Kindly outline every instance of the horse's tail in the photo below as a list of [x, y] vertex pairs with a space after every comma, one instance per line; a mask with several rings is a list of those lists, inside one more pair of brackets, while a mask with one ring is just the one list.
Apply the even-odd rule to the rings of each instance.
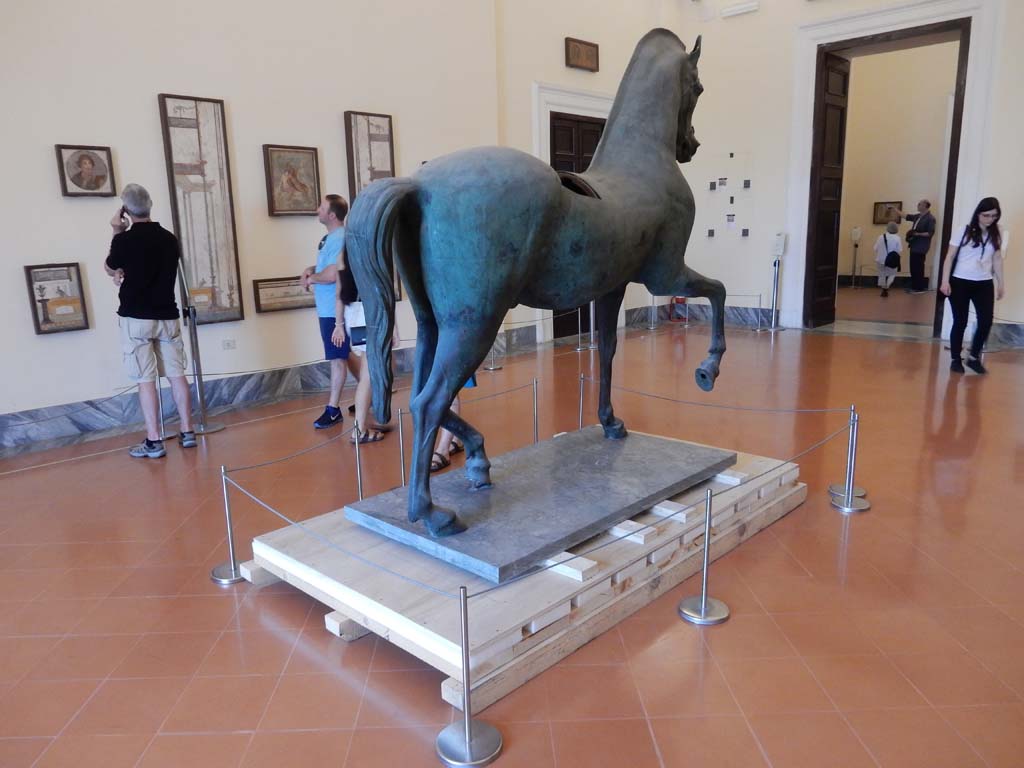
[[354, 202], [348, 217], [345, 240], [346, 256], [359, 290], [367, 321], [367, 349], [374, 413], [379, 423], [387, 423], [391, 417], [391, 394], [393, 375], [391, 366], [392, 340], [395, 322], [395, 297], [393, 277], [393, 246], [395, 230], [404, 199], [415, 190], [415, 184], [407, 178], [379, 180], [362, 191]]

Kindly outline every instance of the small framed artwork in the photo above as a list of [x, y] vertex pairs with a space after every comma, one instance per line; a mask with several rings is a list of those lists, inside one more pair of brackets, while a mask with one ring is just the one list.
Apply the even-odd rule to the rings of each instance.
[[355, 199], [359, 192], [375, 180], [395, 177], [395, 169], [392, 116], [385, 114], [345, 111], [344, 116], [350, 199], [350, 203]]
[[889, 223], [891, 221], [896, 221], [895, 210], [902, 210], [902, 201], [888, 201], [886, 202], [875, 202], [873, 205], [873, 224], [880, 225]]
[[565, 63], [566, 67], [582, 69], [592, 72], [599, 72], [599, 44], [573, 38], [565, 37]]
[[269, 216], [316, 215], [321, 199], [317, 149], [313, 147], [304, 147], [263, 144], [268, 206]]
[[84, 196], [111, 197], [117, 195], [110, 147], [78, 145], [55, 145], [60, 183], [63, 196], [76, 197]]
[[302, 286], [299, 276], [292, 277], [261, 279], [253, 280], [253, 286], [256, 311], [259, 313], [315, 307], [315, 300], [312, 291], [306, 291]]
[[79, 263], [29, 265], [24, 267], [36, 334], [45, 334], [88, 329], [89, 323], [83, 294]]

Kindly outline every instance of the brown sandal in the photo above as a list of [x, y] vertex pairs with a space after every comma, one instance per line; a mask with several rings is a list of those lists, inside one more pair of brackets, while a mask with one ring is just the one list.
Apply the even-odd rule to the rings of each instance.
[[464, 451], [464, 445], [461, 440], [453, 436], [449, 449], [449, 456], [454, 455], [463, 451]]
[[[361, 444], [371, 443], [379, 441], [384, 438], [384, 434], [379, 429], [371, 429], [360, 434], [357, 441]], [[356, 437], [354, 433], [350, 440], [353, 445], [356, 443]]]
[[430, 466], [430, 472], [433, 473], [448, 467], [451, 463], [449, 458], [435, 451], [432, 456]]

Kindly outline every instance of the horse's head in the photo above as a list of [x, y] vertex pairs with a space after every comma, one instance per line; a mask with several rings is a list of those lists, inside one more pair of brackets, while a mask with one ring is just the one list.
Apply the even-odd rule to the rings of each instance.
[[684, 54], [682, 65], [680, 69], [681, 89], [681, 94], [676, 143], [676, 158], [679, 163], [685, 163], [691, 160], [695, 154], [700, 144], [695, 135], [692, 123], [692, 117], [698, 98], [703, 91], [703, 87], [699, 79], [697, 65], [701, 51], [701, 37], [698, 36], [693, 49], [689, 54]]

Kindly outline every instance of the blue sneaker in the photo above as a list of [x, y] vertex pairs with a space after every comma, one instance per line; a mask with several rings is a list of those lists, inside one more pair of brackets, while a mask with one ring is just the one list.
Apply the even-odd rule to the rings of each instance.
[[315, 429], [325, 429], [340, 423], [343, 421], [342, 415], [340, 409], [328, 405], [322, 415], [313, 422]]

